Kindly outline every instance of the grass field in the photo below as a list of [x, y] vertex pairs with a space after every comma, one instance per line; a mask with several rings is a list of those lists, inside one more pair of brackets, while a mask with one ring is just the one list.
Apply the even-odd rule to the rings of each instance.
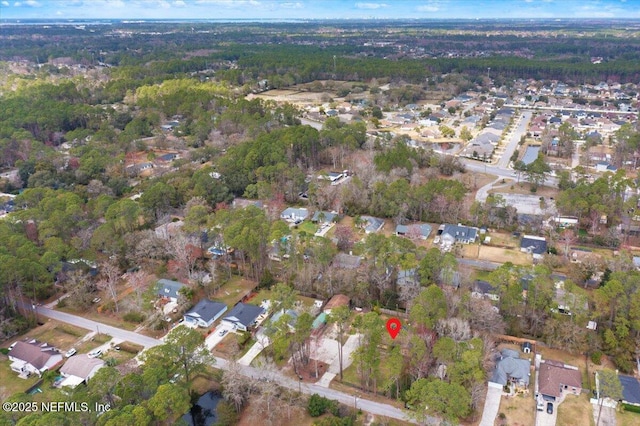
[[255, 282], [247, 280], [238, 276], [233, 276], [229, 282], [222, 286], [214, 296], [214, 299], [221, 301], [230, 307], [234, 306], [237, 302], [241, 300], [243, 296], [251, 291], [255, 288], [256, 284]]
[[531, 255], [519, 251], [515, 249], [505, 249], [497, 247], [484, 246], [480, 246], [478, 259], [483, 260], [501, 263], [508, 262], [518, 265], [530, 265], [532, 262]]
[[39, 326], [29, 331], [15, 339], [13, 341], [23, 340], [27, 338], [30, 338], [45, 342], [62, 350], [65, 351], [73, 346], [85, 335], [90, 331], [81, 328], [58, 322], [54, 320], [48, 320], [41, 326]]
[[640, 426], [640, 413], [626, 412], [618, 412], [616, 415], [617, 426]]
[[535, 399], [530, 395], [526, 396], [502, 397], [499, 410], [499, 413], [503, 413], [506, 417], [506, 424], [513, 426], [529, 426], [534, 424], [535, 412]]
[[10, 396], [25, 391], [36, 383], [40, 379], [35, 375], [33, 375], [27, 379], [22, 379], [18, 378], [18, 374], [12, 371], [10, 367], [10, 362], [7, 356], [0, 354], [0, 378], [3, 378], [0, 381], [0, 400], [4, 401]]
[[558, 425], [569, 426], [591, 426], [596, 425], [592, 415], [592, 407], [587, 394], [575, 395], [568, 394], [565, 399], [557, 408], [558, 413], [557, 422]]

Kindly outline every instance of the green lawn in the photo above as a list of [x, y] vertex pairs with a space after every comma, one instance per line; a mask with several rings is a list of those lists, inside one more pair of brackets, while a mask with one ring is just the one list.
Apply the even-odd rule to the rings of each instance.
[[38, 381], [38, 377], [34, 375], [25, 380], [18, 378], [18, 374], [12, 371], [10, 367], [11, 362], [9, 361], [8, 357], [4, 355], [0, 355], [0, 375], [3, 379], [0, 384], [0, 399], [4, 400], [8, 397], [17, 393], [26, 391], [30, 387], [34, 385]]
[[319, 227], [315, 224], [309, 221], [304, 221], [303, 223], [299, 224], [297, 228], [299, 233], [303, 231], [310, 235], [314, 235], [318, 228]]

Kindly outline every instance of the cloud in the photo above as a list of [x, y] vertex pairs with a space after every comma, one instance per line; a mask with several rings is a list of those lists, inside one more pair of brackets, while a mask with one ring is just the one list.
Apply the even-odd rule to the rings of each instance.
[[173, 2], [173, 5], [177, 7], [185, 7], [186, 5], [186, 3], [182, 0], [177, 0]]
[[4, 6], [8, 6], [7, 7], [10, 5], [8, 1], [3, 1], [0, 3]]
[[287, 9], [299, 9], [303, 8], [303, 4], [300, 2], [285, 2], [280, 4], [281, 7]]
[[416, 7], [417, 12], [427, 12], [431, 13], [441, 11], [442, 9], [442, 1], [434, 0], [429, 0], [423, 4]]
[[15, 7], [19, 7], [23, 5], [22, 4], [21, 2], [15, 2], [14, 5]]
[[385, 8], [389, 6], [388, 4], [382, 3], [371, 3], [359, 2], [355, 4], [355, 8], [362, 9], [374, 10], [376, 9]]
[[28, 0], [24, 2], [24, 4], [30, 7], [41, 7], [41, 5], [38, 1], [32, 0]]

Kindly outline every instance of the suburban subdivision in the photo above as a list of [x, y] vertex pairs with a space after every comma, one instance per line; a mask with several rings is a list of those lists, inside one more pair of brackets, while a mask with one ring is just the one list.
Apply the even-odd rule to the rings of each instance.
[[[113, 18], [91, 18], [87, 2], [2, 2], [0, 20], [0, 411], [1, 425], [409, 425], [640, 425], [640, 46], [640, 15], [604, 18], [573, 16], [575, 4], [544, 3], [545, 19], [467, 19], [471, 3], [452, 0], [452, 15], [437, 15], [441, 2], [398, 2], [398, 11], [383, 3], [332, 2], [344, 17], [315, 2], [269, 2], [283, 16], [260, 15], [256, 9], [267, 2], [126, 2]], [[634, 5], [603, 0], [614, 15]], [[514, 10], [531, 11], [528, 1]]]

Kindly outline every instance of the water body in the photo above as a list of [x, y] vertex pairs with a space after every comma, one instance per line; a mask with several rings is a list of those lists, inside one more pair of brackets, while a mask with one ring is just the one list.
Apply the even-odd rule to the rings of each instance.
[[214, 425], [217, 421], [217, 414], [216, 410], [218, 403], [222, 400], [222, 396], [218, 393], [210, 391], [202, 395], [198, 400], [196, 404], [192, 406], [191, 410], [182, 417], [182, 419], [188, 426], [209, 426]]

